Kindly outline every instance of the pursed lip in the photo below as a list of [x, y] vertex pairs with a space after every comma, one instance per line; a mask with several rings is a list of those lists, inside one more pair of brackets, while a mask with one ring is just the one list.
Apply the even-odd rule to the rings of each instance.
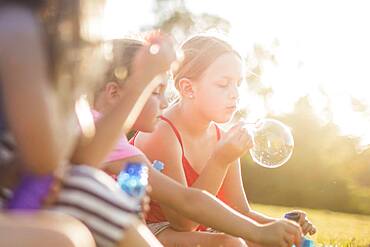
[[231, 110], [236, 110], [237, 106], [236, 108], [236, 105], [234, 105], [226, 107], [226, 109]]

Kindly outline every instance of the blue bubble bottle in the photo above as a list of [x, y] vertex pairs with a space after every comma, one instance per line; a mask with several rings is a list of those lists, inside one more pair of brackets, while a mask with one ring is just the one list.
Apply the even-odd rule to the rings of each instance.
[[140, 203], [146, 192], [146, 188], [148, 183], [148, 170], [147, 166], [143, 163], [128, 163], [124, 169], [118, 174], [117, 180], [122, 190], [128, 194], [129, 196], [134, 198]]
[[[314, 241], [305, 237], [303, 237], [300, 247], [315, 247]], [[299, 214], [295, 212], [291, 212], [284, 215], [284, 218], [297, 222], [299, 221]], [[296, 247], [294, 244], [292, 247]]]

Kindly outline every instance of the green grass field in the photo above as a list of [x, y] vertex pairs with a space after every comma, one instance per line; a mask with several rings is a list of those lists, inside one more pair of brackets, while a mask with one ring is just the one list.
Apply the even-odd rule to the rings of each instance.
[[[324, 210], [319, 210], [300, 208], [299, 209], [306, 211], [310, 219], [315, 225], [317, 227], [318, 231], [312, 238], [318, 246], [324, 246], [353, 247], [358, 246], [365, 247], [370, 247], [370, 216], [340, 213]], [[286, 212], [294, 208], [274, 206], [257, 204], [253, 204], [252, 207], [256, 210], [271, 216], [280, 217]]]

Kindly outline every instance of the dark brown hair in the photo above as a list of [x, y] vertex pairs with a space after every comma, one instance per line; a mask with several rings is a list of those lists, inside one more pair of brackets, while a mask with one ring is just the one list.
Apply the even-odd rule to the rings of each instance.
[[[117, 39], [112, 41], [112, 52], [113, 57], [112, 61], [108, 67], [105, 78], [105, 83], [110, 81], [123, 82], [126, 78], [130, 76], [132, 72], [132, 64], [137, 53], [139, 49], [144, 46], [144, 42], [140, 40], [136, 39]], [[121, 74], [126, 70], [125, 77]]]
[[107, 83], [112, 82], [116, 82], [122, 85], [126, 80], [133, 72], [133, 62], [138, 51], [138, 50], [144, 46], [144, 41], [139, 39], [123, 38], [125, 39], [118, 39], [112, 40], [106, 43], [107, 47], [111, 47], [111, 54], [112, 56], [110, 60], [107, 64], [107, 69], [105, 73], [104, 79], [97, 85], [94, 96], [96, 97], [99, 92], [104, 89]]
[[3, 4], [17, 4], [25, 6], [29, 8], [37, 10], [45, 6], [48, 1], [49, 0], [0, 0], [0, 5]]

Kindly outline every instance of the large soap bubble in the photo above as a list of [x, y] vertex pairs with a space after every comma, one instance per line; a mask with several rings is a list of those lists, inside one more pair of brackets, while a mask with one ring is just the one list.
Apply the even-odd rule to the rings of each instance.
[[250, 149], [250, 153], [254, 161], [258, 164], [264, 167], [269, 168], [275, 168], [280, 166], [287, 162], [293, 153], [294, 143], [293, 137], [290, 129], [284, 124], [279, 121], [272, 119], [266, 118], [259, 121], [253, 125], [247, 125], [248, 131], [252, 135], [254, 147]]

